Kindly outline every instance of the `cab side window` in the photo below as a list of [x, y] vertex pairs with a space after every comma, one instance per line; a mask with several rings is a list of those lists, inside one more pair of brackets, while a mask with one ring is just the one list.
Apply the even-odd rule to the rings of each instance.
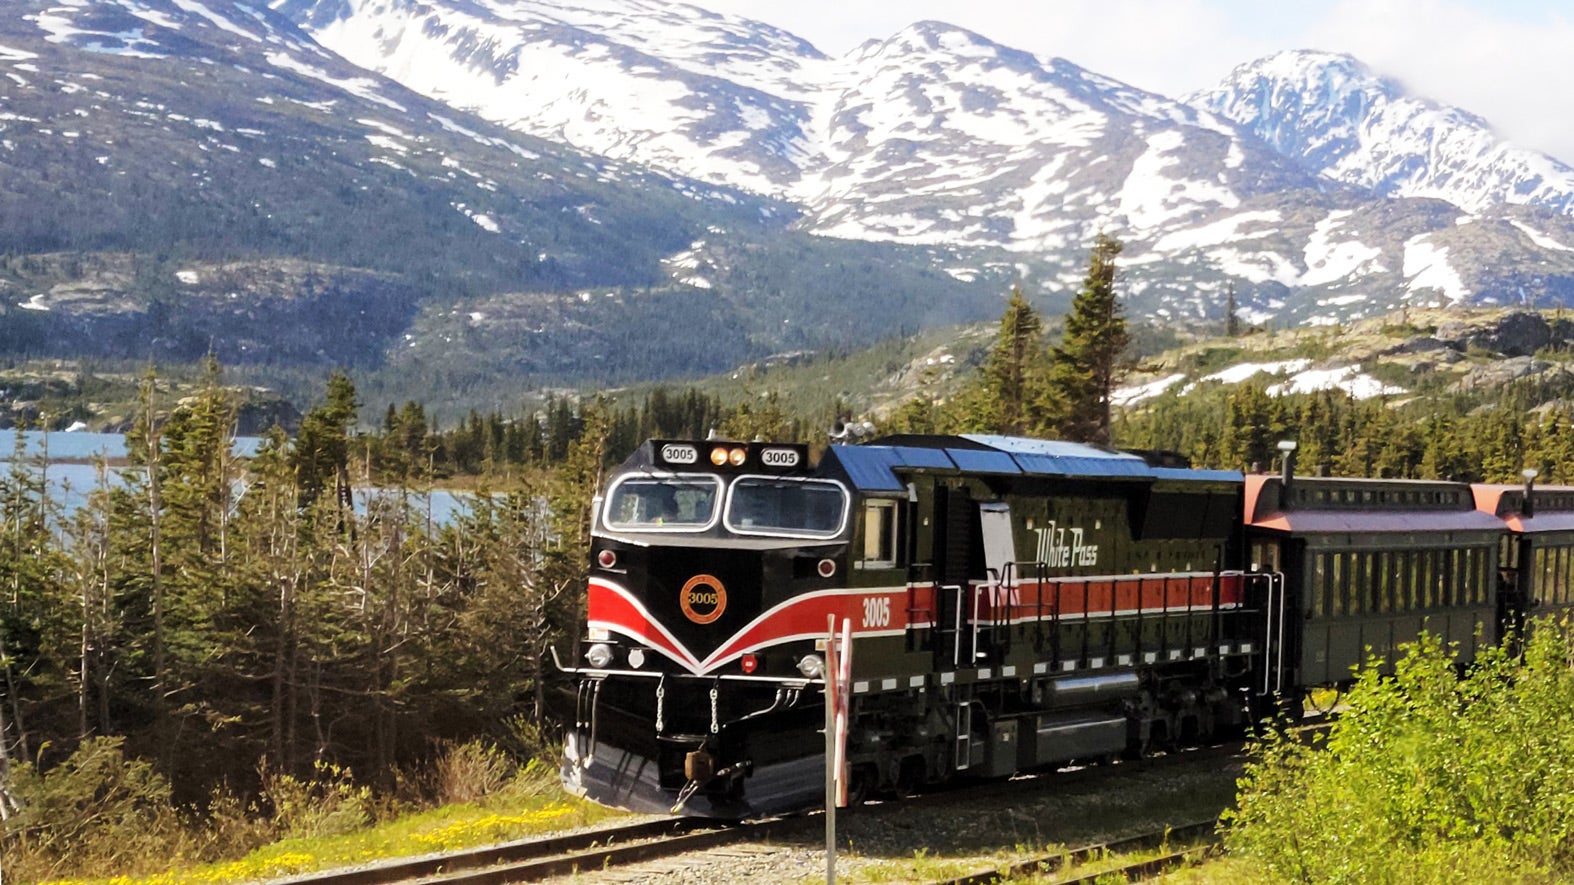
[[898, 564], [899, 510], [896, 501], [866, 501], [863, 510], [863, 539], [862, 558], [865, 568], [893, 568]]

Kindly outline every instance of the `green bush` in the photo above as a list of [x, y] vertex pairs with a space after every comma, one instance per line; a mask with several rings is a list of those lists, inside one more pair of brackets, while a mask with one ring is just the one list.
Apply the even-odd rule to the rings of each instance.
[[432, 767], [432, 792], [440, 805], [478, 802], [500, 791], [507, 786], [518, 767], [503, 751], [492, 745], [475, 740], [459, 744], [445, 744]]
[[314, 766], [314, 776], [306, 781], [284, 773], [264, 772], [262, 788], [265, 800], [272, 809], [272, 825], [278, 838], [338, 836], [362, 829], [372, 822], [373, 799], [370, 788], [356, 785], [347, 769], [319, 761]]
[[7, 877], [15, 881], [29, 881], [69, 872], [98, 869], [141, 870], [151, 858], [166, 865], [171, 854], [180, 854], [183, 844], [181, 824], [171, 800], [170, 785], [147, 761], [125, 758], [121, 738], [94, 738], [81, 744], [66, 760], [45, 773], [26, 763], [13, 767], [8, 787], [19, 810], [4, 823], [2, 844]]
[[1270, 732], [1257, 741], [1256, 758], [1242, 779], [1238, 807], [1226, 817], [1229, 850], [1259, 865], [1264, 878], [1284, 882], [1329, 883], [1534, 882], [1567, 881], [1574, 868], [1574, 654], [1567, 625], [1539, 623], [1532, 628], [1522, 660], [1496, 648], [1483, 652], [1460, 679], [1455, 654], [1429, 635], [1403, 650], [1391, 678], [1380, 676], [1374, 659], [1358, 676], [1344, 712], [1321, 744], [1307, 747], [1283, 732]]

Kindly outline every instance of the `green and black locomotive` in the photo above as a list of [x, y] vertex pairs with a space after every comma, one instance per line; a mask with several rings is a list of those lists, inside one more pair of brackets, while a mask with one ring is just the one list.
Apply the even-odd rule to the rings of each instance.
[[803, 808], [823, 791], [822, 686], [828, 616], [850, 620], [855, 653], [847, 754], [856, 791], [902, 791], [964, 775], [996, 776], [1075, 759], [1097, 759], [1240, 725], [1263, 691], [1252, 664], [1264, 651], [1270, 578], [1242, 573], [1241, 474], [1170, 467], [1157, 459], [1069, 443], [987, 436], [911, 436], [827, 449], [816, 465], [800, 446], [714, 441], [649, 441], [610, 478], [597, 508], [585, 638], [579, 648], [577, 708], [563, 771], [569, 787], [598, 801], [627, 808], [735, 817]]
[[1294, 477], [1289, 463], [1278, 477], [1185, 468], [1169, 457], [1042, 440], [970, 435], [889, 437], [864, 445], [831, 445], [814, 464], [803, 445], [709, 441], [650, 441], [611, 476], [596, 509], [586, 628], [572, 668], [578, 694], [562, 770], [567, 787], [598, 802], [630, 809], [732, 817], [777, 813], [817, 805], [824, 790], [823, 697], [827, 619], [850, 622], [854, 655], [846, 746], [854, 792], [902, 793], [927, 784], [1145, 752], [1151, 747], [1204, 740], [1277, 710], [1297, 711], [1308, 688], [1345, 683], [1370, 654], [1384, 656], [1425, 629], [1471, 653], [1535, 611], [1574, 603], [1574, 490], [1471, 486], [1460, 483]]

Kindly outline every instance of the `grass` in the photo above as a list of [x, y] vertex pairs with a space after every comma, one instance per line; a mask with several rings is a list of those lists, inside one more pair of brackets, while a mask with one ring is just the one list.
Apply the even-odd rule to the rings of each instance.
[[[1115, 877], [1114, 871], [1128, 864], [1150, 860], [1169, 853], [1176, 846], [1166, 846], [1145, 851], [1117, 854], [1105, 854], [1081, 863], [1068, 863], [1069, 849], [1060, 845], [1045, 846], [1019, 845], [1015, 849], [984, 856], [973, 855], [959, 856], [935, 855], [922, 848], [906, 859], [869, 860], [839, 874], [838, 880], [854, 883], [881, 883], [946, 880], [975, 874], [991, 868], [1000, 869], [1035, 858], [1041, 858], [1052, 864], [1053, 868], [1037, 874], [1009, 877], [1007, 881], [1029, 883], [1053, 883], [1071, 876], [1084, 876], [1111, 870], [1111, 881], [1125, 881], [1124, 877]], [[1235, 877], [1216, 880], [1223, 883], [1257, 882], [1252, 867], [1236, 862], [1210, 861], [1203, 865], [1191, 865], [1168, 874], [1165, 878], [1214, 868]], [[1191, 878], [1183, 881], [1200, 883], [1217, 881], [1209, 878]], [[805, 879], [804, 885], [818, 879]]]
[[[860, 858], [861, 862], [846, 869], [839, 860], [838, 881], [853, 883], [887, 883], [942, 880], [958, 878], [980, 872], [987, 868], [999, 868], [1021, 862], [1031, 857], [1056, 854], [1065, 850], [1059, 846], [1045, 847], [1023, 845], [1009, 851], [1001, 851], [982, 856], [970, 854], [960, 855], [934, 854], [927, 848], [919, 849], [909, 858], [872, 859]], [[818, 878], [802, 879], [803, 885], [822, 880]], [[855, 851], [843, 857], [858, 857]]]
[[514, 789], [482, 802], [451, 805], [395, 819], [355, 833], [340, 836], [290, 838], [260, 848], [237, 860], [179, 868], [148, 876], [55, 880], [43, 885], [176, 885], [180, 883], [227, 885], [427, 854], [473, 848], [599, 823], [624, 814], [565, 795], [553, 785], [538, 783], [531, 790]]
[[1168, 872], [1154, 881], [1166, 885], [1262, 885], [1264, 872], [1258, 866], [1242, 859], [1226, 856], [1212, 859], [1202, 865], [1188, 866]]

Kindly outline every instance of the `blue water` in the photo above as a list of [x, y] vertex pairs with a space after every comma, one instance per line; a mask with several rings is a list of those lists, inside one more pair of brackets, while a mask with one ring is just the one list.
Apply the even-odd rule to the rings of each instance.
[[[110, 433], [21, 431], [25, 456], [37, 457], [47, 453], [50, 460], [89, 460], [95, 457], [119, 459], [128, 456], [124, 435]], [[234, 440], [233, 450], [238, 456], [254, 456], [263, 441], [256, 437], [239, 437]], [[15, 431], [8, 433], [0, 432], [0, 461], [10, 461], [15, 450]]]
[[[437, 527], [450, 524], [469, 513], [472, 494], [442, 490], [434, 490], [428, 493], [409, 492], [407, 502], [418, 519], [425, 519], [429, 505], [432, 524]], [[360, 488], [355, 491], [354, 497], [356, 511], [362, 514], [366, 512], [370, 500], [395, 494], [382, 489]]]
[[[43, 466], [34, 461], [27, 469], [43, 471], [51, 500], [58, 504], [63, 515], [69, 515], [84, 505], [101, 483], [118, 487], [126, 484], [118, 468], [107, 468], [101, 478], [97, 466], [90, 462], [96, 457], [124, 459], [127, 451], [124, 437], [119, 434], [75, 432], [53, 432], [23, 431], [24, 455], [37, 459], [47, 451], [48, 463]], [[468, 493], [436, 490], [427, 493], [409, 493], [408, 504], [423, 517], [429, 506], [433, 523], [440, 526], [449, 524], [468, 513], [472, 496]], [[9, 473], [16, 436], [0, 432], [0, 473]], [[234, 440], [233, 451], [240, 456], [254, 456], [262, 441], [259, 437], [241, 437]], [[356, 511], [365, 514], [369, 501], [389, 493], [377, 488], [360, 488], [355, 494]]]

